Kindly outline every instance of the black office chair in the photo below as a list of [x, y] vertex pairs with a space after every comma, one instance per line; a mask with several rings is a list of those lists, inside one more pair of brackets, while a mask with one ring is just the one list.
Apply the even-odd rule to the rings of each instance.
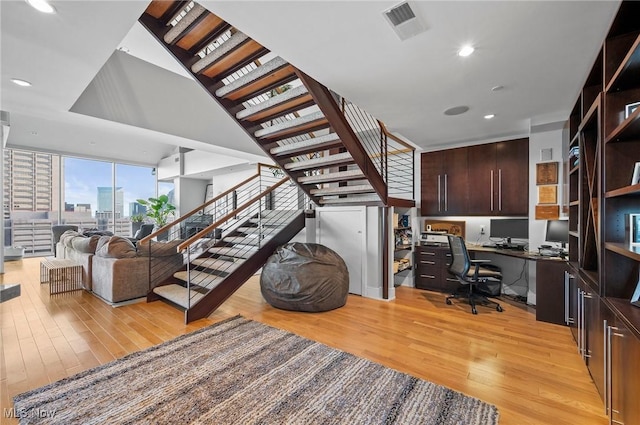
[[458, 298], [467, 299], [472, 308], [472, 313], [477, 314], [476, 303], [495, 305], [497, 311], [502, 312], [503, 310], [500, 304], [494, 301], [489, 300], [486, 295], [479, 292], [479, 285], [485, 284], [489, 282], [501, 282], [502, 276], [500, 271], [480, 266], [491, 261], [487, 260], [471, 260], [462, 237], [458, 236], [448, 235], [449, 244], [452, 256], [452, 260], [448, 271], [455, 276], [462, 285], [464, 292], [460, 290], [446, 298], [446, 304], [451, 305], [451, 299]]

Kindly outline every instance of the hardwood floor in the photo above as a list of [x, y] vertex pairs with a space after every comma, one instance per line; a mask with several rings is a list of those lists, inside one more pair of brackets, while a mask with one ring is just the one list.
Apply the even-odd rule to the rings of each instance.
[[15, 395], [159, 343], [238, 314], [306, 337], [481, 399], [499, 407], [501, 425], [546, 424], [605, 424], [604, 408], [568, 328], [535, 321], [535, 313], [524, 306], [503, 301], [504, 313], [481, 307], [477, 316], [471, 314], [468, 306], [458, 303], [447, 307], [442, 294], [402, 287], [397, 289], [397, 299], [391, 302], [377, 301], [351, 295], [345, 307], [326, 313], [298, 313], [273, 309], [261, 298], [258, 278], [254, 277], [207, 319], [184, 326], [182, 312], [160, 301], [149, 303], [142, 302], [113, 308], [83, 290], [49, 297], [48, 286], [39, 284], [39, 258], [5, 263], [5, 274], [0, 276], [1, 283], [22, 283], [22, 296], [0, 304], [0, 398], [1, 424], [14, 424], [18, 421], [4, 417]]

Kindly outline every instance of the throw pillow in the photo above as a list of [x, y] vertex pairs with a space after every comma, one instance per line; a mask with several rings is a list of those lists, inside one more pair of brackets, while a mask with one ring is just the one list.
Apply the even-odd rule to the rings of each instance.
[[81, 237], [82, 236], [79, 232], [71, 230], [69, 230], [64, 232], [61, 236], [59, 241], [65, 246], [71, 248], [72, 248], [72, 240], [77, 237]]
[[[118, 236], [112, 236], [107, 243], [96, 249], [96, 255], [101, 257], [110, 258], [132, 258], [137, 256], [136, 249], [132, 242], [129, 239]], [[98, 243], [102, 240], [103, 236]]]
[[151, 250], [149, 250], [149, 242], [138, 244], [138, 256], [143, 257], [162, 257], [169, 256], [177, 254], [177, 246], [181, 244], [184, 240], [180, 239], [176, 239], [171, 241], [165, 242], [151, 241]]
[[93, 254], [95, 253], [97, 244], [100, 238], [99, 236], [94, 236], [90, 237], [76, 237], [72, 239], [71, 243], [73, 249], [81, 253], [86, 253]]

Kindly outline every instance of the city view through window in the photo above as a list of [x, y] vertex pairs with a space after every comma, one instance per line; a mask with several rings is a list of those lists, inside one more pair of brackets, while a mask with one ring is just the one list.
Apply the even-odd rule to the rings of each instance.
[[134, 235], [138, 220], [145, 217], [146, 208], [135, 201], [156, 196], [156, 186], [159, 194], [163, 193], [173, 197], [173, 182], [156, 182], [155, 172], [153, 168], [19, 150], [5, 149], [4, 168], [4, 206], [5, 246], [24, 246], [26, 256], [44, 256], [52, 254], [53, 245], [51, 226], [58, 224], [76, 225], [83, 230], [93, 229], [130, 237]]

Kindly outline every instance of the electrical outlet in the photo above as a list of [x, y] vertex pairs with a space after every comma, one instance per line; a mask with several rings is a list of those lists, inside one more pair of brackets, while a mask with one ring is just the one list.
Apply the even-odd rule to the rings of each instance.
[[485, 227], [486, 226], [482, 225], [480, 227], [480, 235], [484, 235], [485, 233]]

